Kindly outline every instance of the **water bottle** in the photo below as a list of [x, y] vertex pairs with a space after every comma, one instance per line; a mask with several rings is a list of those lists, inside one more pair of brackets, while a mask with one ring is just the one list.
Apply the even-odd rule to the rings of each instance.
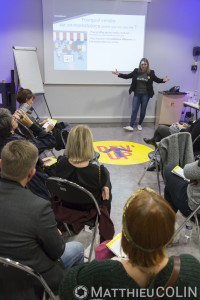
[[193, 225], [194, 224], [190, 221], [188, 221], [185, 226], [185, 237], [187, 241], [189, 241], [192, 235]]
[[196, 89], [194, 92], [193, 101], [193, 103], [196, 104], [197, 103], [198, 93]]
[[193, 102], [193, 96], [190, 96], [188, 102], [191, 103]]

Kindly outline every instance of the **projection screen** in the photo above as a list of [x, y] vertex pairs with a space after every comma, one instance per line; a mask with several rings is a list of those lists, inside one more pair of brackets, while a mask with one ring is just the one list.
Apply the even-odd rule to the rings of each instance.
[[43, 17], [44, 39], [44, 57], [45, 83], [50, 84], [127, 84], [127, 82], [113, 75], [112, 72], [116, 69], [120, 72], [131, 72], [134, 68], [138, 66], [140, 60], [143, 56], [145, 31], [145, 19], [147, 11], [147, 2], [104, 0], [43, 0]]

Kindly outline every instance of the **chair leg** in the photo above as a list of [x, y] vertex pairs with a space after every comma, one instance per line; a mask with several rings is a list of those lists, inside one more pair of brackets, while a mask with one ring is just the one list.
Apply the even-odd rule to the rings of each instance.
[[159, 194], [161, 195], [160, 181], [159, 174], [159, 169], [157, 159], [155, 159], [155, 163], [157, 176], [158, 187], [159, 189]]
[[194, 218], [195, 216], [195, 221], [197, 232], [198, 237], [199, 241], [199, 246], [200, 244], [200, 224], [198, 220], [197, 214], [195, 212]]
[[181, 230], [190, 219], [196, 214], [199, 209], [199, 205], [185, 220], [182, 224], [176, 231], [174, 235], [175, 238], [176, 236]]
[[69, 228], [67, 224], [63, 222], [63, 224], [65, 227], [69, 235], [69, 236], [73, 236], [72, 235]]
[[92, 240], [90, 250], [88, 261], [89, 263], [91, 261], [92, 253], [92, 252], [94, 248], [94, 244], [97, 230], [98, 222], [98, 215], [97, 215], [95, 223], [95, 228], [94, 226]]
[[142, 180], [146, 173], [148, 168], [153, 160], [154, 160], [155, 157], [156, 159], [156, 155], [158, 151], [158, 147], [155, 151], [154, 155], [153, 155], [148, 164], [146, 168], [143, 173], [138, 182], [138, 185], [140, 185]]

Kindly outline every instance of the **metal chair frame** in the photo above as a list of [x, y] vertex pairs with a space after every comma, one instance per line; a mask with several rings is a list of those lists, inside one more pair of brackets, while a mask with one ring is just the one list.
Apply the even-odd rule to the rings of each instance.
[[22, 270], [27, 273], [36, 278], [41, 284], [44, 288], [44, 291], [49, 295], [50, 299], [55, 300], [56, 300], [56, 298], [54, 294], [42, 276], [37, 272], [31, 268], [16, 261], [12, 260], [8, 258], [6, 258], [0, 257], [0, 263], [1, 263], [6, 266], [10, 266], [14, 268], [16, 268]]
[[154, 153], [151, 158], [147, 166], [144, 170], [138, 182], [138, 185], [140, 185], [142, 180], [146, 173], [148, 168], [154, 160], [156, 168], [157, 180], [159, 191], [160, 196], [161, 194], [160, 180], [159, 175], [159, 164], [157, 158], [157, 154], [158, 156], [159, 151], [158, 147], [157, 147], [154, 152]]
[[[92, 252], [94, 247], [94, 243], [97, 230], [98, 223], [100, 214], [101, 214], [98, 203], [93, 195], [93, 194], [83, 187], [79, 185], [68, 180], [56, 177], [49, 177], [47, 180], [46, 185], [50, 193], [60, 198], [63, 202], [77, 204], [77, 208], [73, 210], [75, 211], [78, 210], [78, 204], [93, 204], [97, 211], [97, 213], [95, 221], [94, 226], [88, 226], [93, 228], [93, 232], [91, 244], [90, 251], [88, 259], [89, 263], [91, 260]], [[77, 202], [75, 198], [74, 198], [70, 200], [68, 199], [73, 197], [67, 194], [67, 191], [69, 187], [73, 188], [75, 192], [79, 191], [83, 193], [86, 197], [88, 201], [81, 202], [81, 200]], [[57, 190], [55, 193], [52, 183], [54, 182], [58, 184]], [[64, 225], [68, 231], [69, 235], [71, 235], [70, 231], [66, 223], [64, 223]], [[84, 222], [84, 225], [87, 225], [87, 222]]]
[[189, 220], [190, 221], [193, 216], [195, 217], [195, 224], [197, 229], [199, 241], [199, 245], [200, 243], [200, 223], [197, 216], [197, 211], [200, 210], [200, 203], [194, 211], [192, 211], [192, 212], [185, 220], [178, 228], [175, 233], [174, 235], [174, 239], [175, 238], [186, 224]]
[[[147, 167], [142, 174], [138, 182], [138, 185], [140, 185], [142, 180], [146, 173], [148, 168], [152, 162], [153, 161], [155, 162], [157, 177], [158, 186], [159, 190], [159, 194], [161, 195], [160, 181], [159, 174], [159, 169], [158, 167], [159, 163], [157, 159], [157, 156], [159, 152], [159, 146], [160, 142], [157, 142], [156, 145], [157, 146], [154, 152], [154, 154], [151, 158], [147, 166]], [[194, 144], [200, 137], [200, 133], [194, 140], [192, 143], [194, 146]], [[168, 138], [167, 136], [166, 138]]]

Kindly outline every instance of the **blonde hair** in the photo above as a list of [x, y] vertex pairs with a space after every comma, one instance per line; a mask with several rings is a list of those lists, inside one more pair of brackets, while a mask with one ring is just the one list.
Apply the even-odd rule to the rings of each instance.
[[88, 126], [83, 125], [79, 125], [72, 128], [68, 136], [66, 148], [64, 154], [72, 161], [77, 162], [81, 162], [92, 159], [94, 158], [93, 137], [91, 132]]
[[27, 177], [27, 176], [31, 170], [35, 168], [36, 163], [38, 159], [38, 150], [35, 145], [30, 142], [26, 140], [16, 140], [10, 142], [5, 145], [2, 151], [1, 157], [2, 161], [1, 172], [1, 177], [15, 181], [19, 181]]
[[161, 262], [165, 256], [165, 247], [171, 240], [174, 234], [175, 218], [175, 213], [166, 200], [159, 195], [154, 191], [148, 188], [144, 188], [139, 190], [133, 195], [129, 199], [124, 207], [123, 216], [122, 246], [123, 250], [128, 256], [132, 264], [147, 267], [155, 266]]

